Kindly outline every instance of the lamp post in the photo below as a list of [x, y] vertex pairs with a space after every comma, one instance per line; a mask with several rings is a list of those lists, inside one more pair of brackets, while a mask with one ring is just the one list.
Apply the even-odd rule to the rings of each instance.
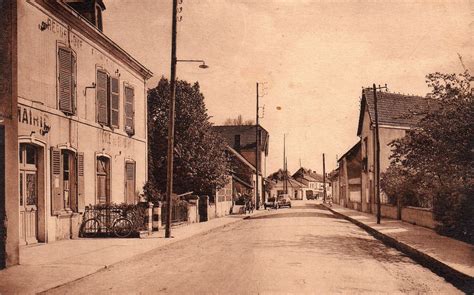
[[173, 176], [173, 163], [174, 157], [173, 153], [174, 147], [175, 108], [176, 92], [176, 68], [177, 62], [197, 62], [202, 63], [199, 67], [204, 69], [208, 67], [203, 60], [178, 60], [176, 57], [177, 22], [177, 8], [178, 0], [173, 0], [172, 23], [172, 32], [171, 55], [170, 89], [169, 117], [168, 120], [168, 136], [167, 159], [167, 174], [166, 197], [166, 209], [167, 221], [165, 231], [165, 238], [171, 238], [171, 224], [172, 214], [171, 210], [172, 206]]

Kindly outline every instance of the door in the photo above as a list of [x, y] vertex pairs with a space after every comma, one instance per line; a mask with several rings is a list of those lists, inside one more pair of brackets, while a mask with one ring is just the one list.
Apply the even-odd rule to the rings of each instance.
[[20, 216], [20, 244], [32, 244], [38, 242], [37, 235], [38, 207], [38, 172], [37, 165], [38, 161], [36, 148], [32, 145], [26, 144], [21, 144], [19, 151], [19, 194]]
[[5, 268], [6, 264], [6, 233], [5, 210], [5, 192], [6, 188], [5, 183], [6, 185], [5, 177], [6, 179], [5, 170], [5, 127], [0, 124], [0, 269]]

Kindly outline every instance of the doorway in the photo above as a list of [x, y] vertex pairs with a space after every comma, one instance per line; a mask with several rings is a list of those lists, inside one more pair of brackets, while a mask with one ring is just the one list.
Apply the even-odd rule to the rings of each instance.
[[36, 146], [29, 144], [20, 144], [19, 153], [19, 195], [20, 217], [20, 244], [26, 245], [33, 244], [38, 242], [38, 152]]

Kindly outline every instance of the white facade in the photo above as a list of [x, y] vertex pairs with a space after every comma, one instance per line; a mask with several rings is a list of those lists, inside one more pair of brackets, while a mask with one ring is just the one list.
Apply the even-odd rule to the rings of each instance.
[[[20, 151], [24, 149], [24, 157], [34, 153], [36, 160], [24, 165], [24, 172], [20, 171], [20, 182], [24, 182], [20, 194], [20, 243], [47, 242], [76, 236], [84, 206], [105, 201], [112, 203], [136, 202], [147, 179], [146, 82], [151, 73], [66, 5], [60, 2], [49, 4], [39, 1], [18, 1], [18, 114]], [[98, 124], [99, 110], [98, 97], [101, 90], [107, 98], [106, 112], [109, 123]], [[64, 63], [60, 53], [69, 52], [73, 58], [72, 63], [71, 81], [64, 79]], [[70, 113], [64, 111], [64, 106], [60, 106], [60, 98], [65, 96], [63, 83], [70, 85], [72, 104]], [[128, 124], [134, 128], [126, 130], [126, 108], [134, 121]], [[118, 126], [111, 127], [112, 109], [118, 117]], [[110, 90], [112, 78], [118, 81], [118, 92]], [[99, 80], [99, 70], [107, 74], [107, 80]], [[28, 213], [28, 206], [32, 208], [37, 216]], [[36, 194], [36, 203], [31, 199], [32, 194]], [[113, 93], [118, 101], [109, 99]], [[124, 99], [127, 88], [127, 105]], [[108, 85], [103, 90], [100, 85]]]

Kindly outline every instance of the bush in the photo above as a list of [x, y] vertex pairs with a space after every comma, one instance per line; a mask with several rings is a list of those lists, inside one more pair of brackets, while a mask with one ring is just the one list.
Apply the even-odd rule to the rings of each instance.
[[455, 191], [450, 191], [446, 189], [438, 193], [434, 201], [435, 204], [433, 213], [436, 221], [441, 222], [437, 229], [441, 233], [448, 236], [454, 237], [472, 244], [474, 244], [474, 185], [471, 184], [469, 187], [460, 189]]
[[381, 184], [380, 182], [381, 189], [388, 197], [389, 204], [396, 205], [397, 203], [397, 199], [400, 198], [401, 204], [403, 206], [408, 206], [428, 208], [432, 208], [432, 199], [431, 194], [424, 189], [420, 184], [422, 183], [417, 175], [413, 175], [398, 165], [390, 165], [386, 172], [381, 173]]

